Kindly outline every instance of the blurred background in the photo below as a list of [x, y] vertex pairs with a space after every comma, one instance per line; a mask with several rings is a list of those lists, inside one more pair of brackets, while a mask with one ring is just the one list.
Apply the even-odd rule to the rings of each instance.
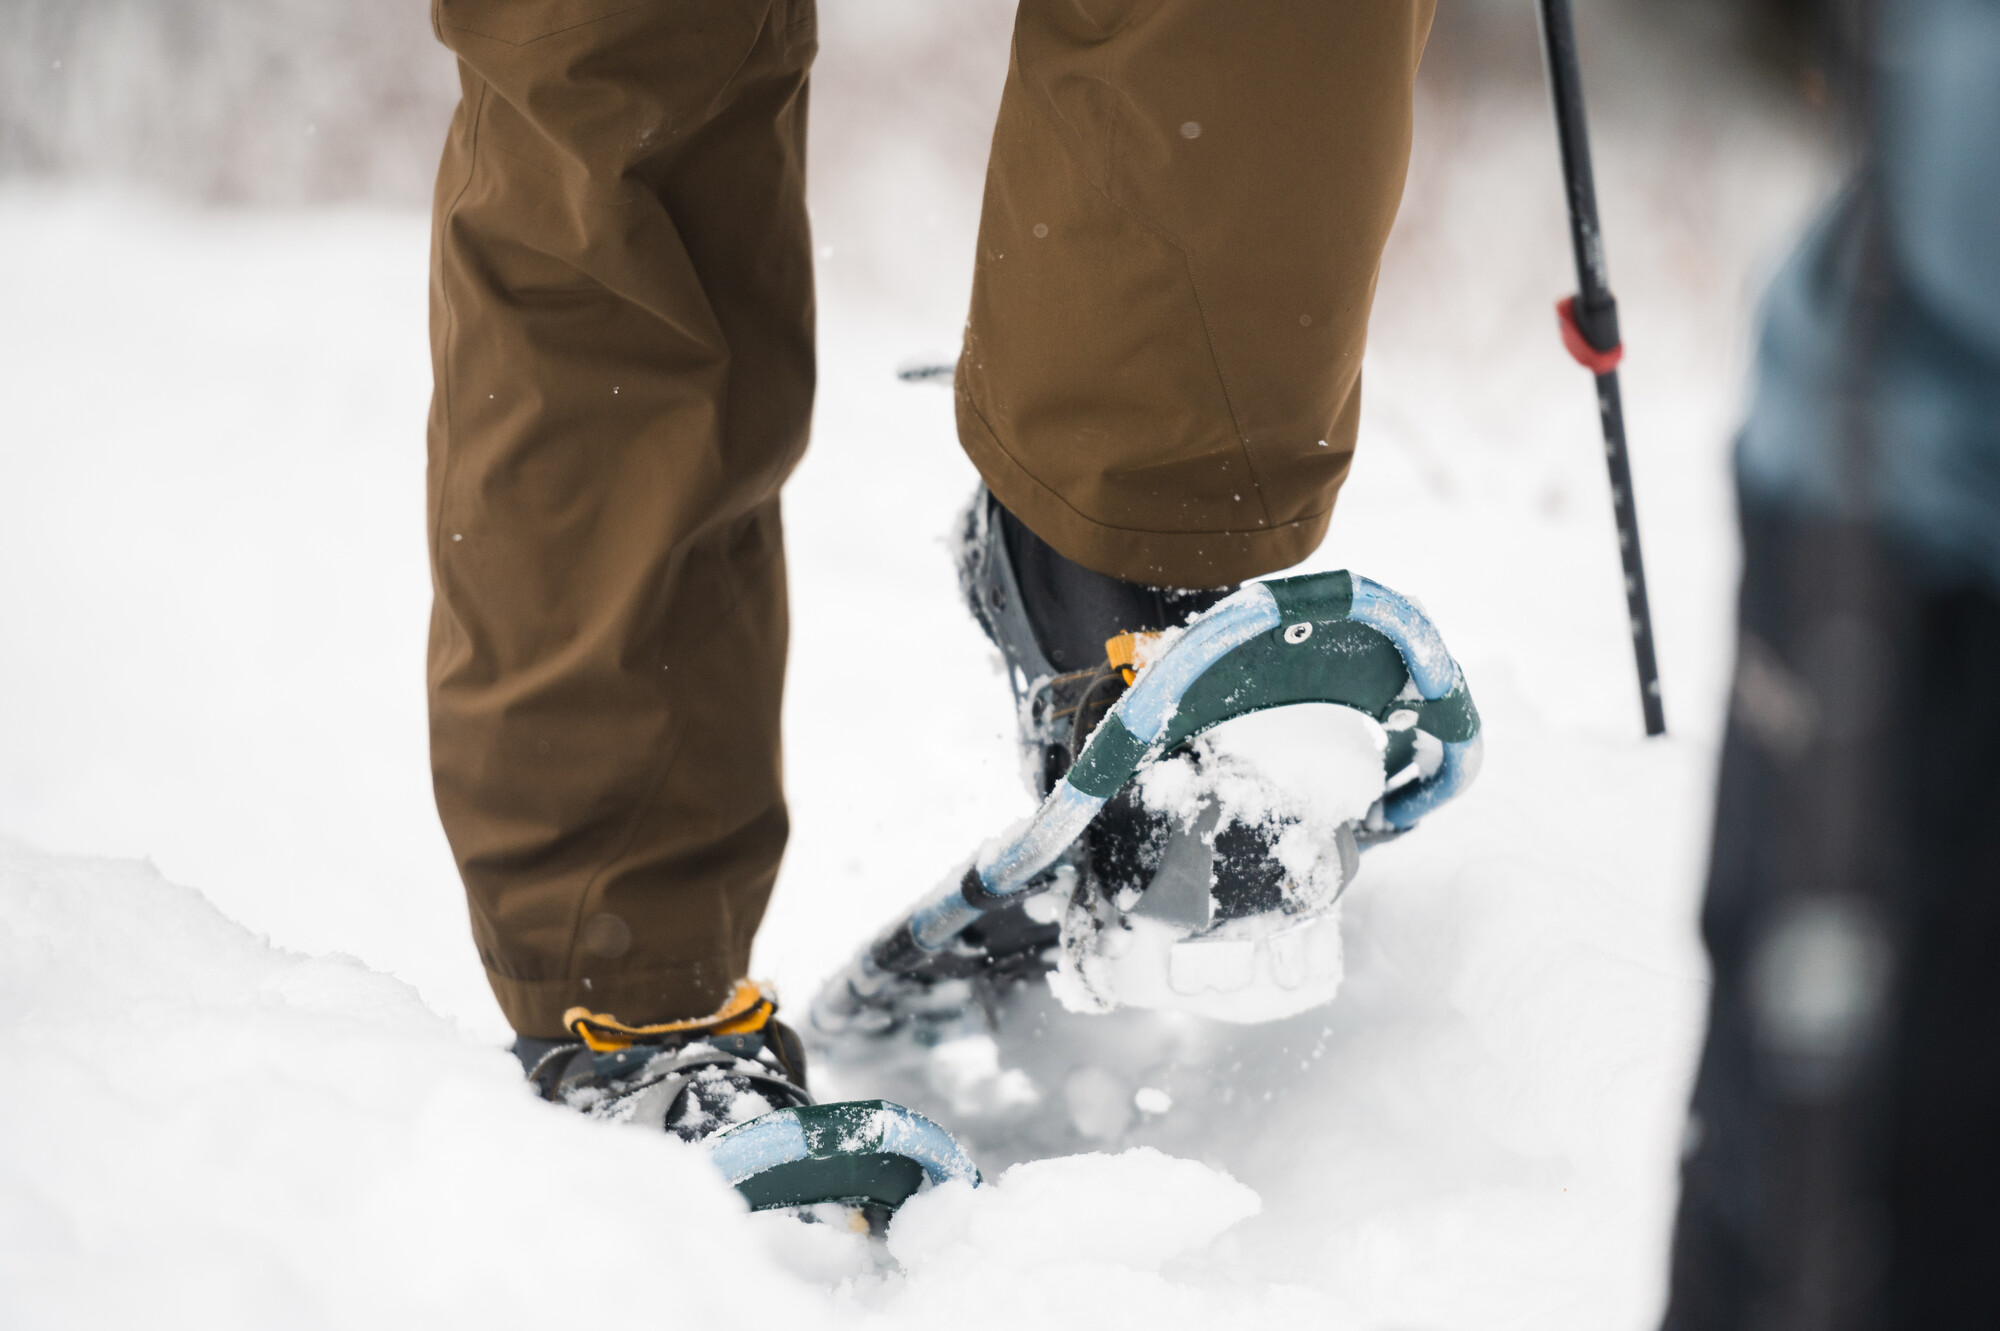
[[[5, 0], [0, 6], [0, 173], [12, 180], [109, 183], [196, 205], [427, 207], [441, 140], [458, 89], [451, 57], [433, 40], [423, 0]], [[813, 136], [817, 222], [841, 277], [861, 277], [920, 302], [932, 283], [910, 273], [909, 234], [931, 234], [962, 268], [1013, 15], [1009, 0], [824, 0], [821, 9], [823, 56], [815, 73]], [[1819, 99], [1807, 0], [1579, 0], [1592, 112], [1602, 128], [1712, 144], [1745, 110], [1805, 123]], [[1479, 127], [1521, 112], [1543, 115], [1540, 59], [1531, 0], [1443, 0], [1423, 68], [1417, 179], [1404, 215], [1406, 228], [1426, 218], [1451, 164], [1478, 149]]]
[[[422, 0], [9, 0], [0, 15], [0, 171], [16, 177], [113, 181], [144, 185], [181, 199], [222, 204], [374, 203], [424, 207], [456, 88], [451, 59], [432, 39]], [[990, 126], [1013, 9], [1005, 0], [957, 0], [948, 6], [897, 0], [825, 0], [821, 8], [826, 58], [815, 77], [817, 147], [823, 163], [840, 168], [901, 153], [933, 155], [976, 177]], [[1684, 100], [1749, 82], [1778, 97], [1810, 96], [1811, 54], [1802, 0], [1581, 0], [1585, 37], [1598, 60], [1627, 56], [1632, 64], [1598, 65], [1593, 89], [1604, 112], [1632, 104], [1621, 92], [1639, 64], [1653, 66], [1652, 94], [1678, 87]], [[1432, 96], [1538, 95], [1540, 65], [1531, 5], [1520, 0], [1443, 0], [1423, 76]]]

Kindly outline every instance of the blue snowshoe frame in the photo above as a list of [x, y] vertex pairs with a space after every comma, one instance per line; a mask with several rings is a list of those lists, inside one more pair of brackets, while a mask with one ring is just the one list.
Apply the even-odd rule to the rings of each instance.
[[1378, 818], [1388, 831], [1406, 830], [1469, 784], [1479, 769], [1483, 743], [1479, 718], [1461, 671], [1429, 618], [1404, 596], [1365, 577], [1341, 571], [1248, 584], [1195, 619], [1145, 669], [1095, 730], [1078, 758], [1024, 827], [916, 911], [861, 958], [863, 971], [879, 975], [906, 970], [911, 948], [931, 956], [946, 950], [982, 914], [1017, 901], [1057, 863], [1107, 803], [1138, 771], [1227, 720], [1275, 707], [1314, 702], [1351, 706], [1386, 724], [1392, 731], [1391, 771], [1420, 730], [1438, 740], [1443, 754], [1433, 772], [1384, 796]]

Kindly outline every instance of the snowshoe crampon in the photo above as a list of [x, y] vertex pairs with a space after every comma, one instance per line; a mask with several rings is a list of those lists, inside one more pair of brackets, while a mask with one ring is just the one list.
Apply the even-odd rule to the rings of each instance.
[[[1089, 1012], [1128, 1006], [1177, 1008], [1227, 1020], [1260, 1021], [1287, 1016], [1329, 1000], [1340, 980], [1340, 941], [1334, 903], [1356, 872], [1364, 847], [1400, 835], [1471, 782], [1481, 764], [1480, 722], [1461, 672], [1429, 619], [1406, 597], [1345, 571], [1248, 584], [1172, 633], [1112, 642], [1094, 680], [1043, 680], [1030, 692], [1038, 723], [1073, 702], [1088, 735], [1029, 821], [989, 847], [833, 978], [813, 1006], [812, 1027], [830, 1039], [903, 1030], [944, 1039], [1016, 981], [1047, 974], [1066, 1007]], [[1329, 711], [1336, 708], [1370, 735], [1369, 786], [1352, 812], [1331, 818], [1271, 805], [1247, 813], [1223, 735], [1257, 721], [1295, 761], [1345, 761], [1308, 721]]]
[[953, 1137], [935, 1122], [903, 1106], [876, 1100], [809, 1105], [770, 1112], [716, 1134], [705, 1143], [712, 1160], [755, 1210], [802, 1209], [830, 1203], [870, 1210], [893, 1211], [924, 1186], [960, 1179], [977, 1186], [980, 1173]]

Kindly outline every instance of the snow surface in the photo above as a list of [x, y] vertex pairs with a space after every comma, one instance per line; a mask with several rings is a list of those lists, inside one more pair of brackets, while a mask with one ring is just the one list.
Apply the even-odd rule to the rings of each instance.
[[[427, 582], [421, 544], [425, 222], [411, 215], [188, 212], [124, 197], [0, 190], [0, 605], [0, 976], [0, 1056], [15, 1082], [0, 1102], [0, 1323], [11, 1326], [542, 1326], [594, 1319], [670, 1327], [745, 1317], [804, 1325], [1622, 1329], [1656, 1316], [1682, 1106], [1705, 990], [1693, 928], [1727, 658], [1733, 549], [1724, 454], [1737, 400], [1748, 295], [1824, 175], [1801, 132], [1757, 108], [1614, 106], [1597, 119], [1607, 230], [1629, 343], [1627, 401], [1673, 738], [1642, 742], [1589, 386], [1559, 350], [1548, 305], [1570, 282], [1545, 111], [1532, 87], [1515, 103], [1425, 102], [1406, 212], [1382, 277], [1357, 471], [1315, 569], [1348, 566], [1422, 599], [1464, 666], [1486, 722], [1487, 768], [1471, 792], [1404, 840], [1370, 852], [1343, 902], [1345, 987], [1327, 1008], [1251, 1029], [1150, 1012], [1077, 1019], [1039, 992], [1010, 1005], [995, 1033], [823, 1066], [821, 1093], [898, 1096], [960, 1130], [990, 1182], [914, 1203], [881, 1248], [836, 1229], [748, 1215], [696, 1152], [665, 1138], [591, 1124], [532, 1100], [505, 1054], [429, 799], [420, 686]], [[878, 216], [822, 186], [824, 388], [814, 448], [787, 497], [796, 614], [787, 740], [795, 841], [756, 959], [798, 1008], [864, 937], [1025, 809], [1003, 676], [960, 608], [943, 542], [973, 477], [952, 442], [949, 395], [894, 382], [898, 362], [952, 343], [964, 304], [965, 200], [920, 243], [891, 241], [923, 202]], [[936, 672], [920, 717], [880, 692], [914, 660]], [[889, 296], [868, 264], [890, 247], [905, 268]], [[927, 794], [919, 817], [879, 796], [892, 784]]]

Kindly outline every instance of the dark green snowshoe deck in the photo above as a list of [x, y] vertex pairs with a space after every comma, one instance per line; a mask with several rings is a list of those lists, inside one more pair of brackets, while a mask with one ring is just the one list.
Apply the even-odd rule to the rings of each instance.
[[822, 1104], [775, 1111], [719, 1133], [707, 1143], [712, 1159], [755, 1210], [785, 1209], [832, 1203], [895, 1209], [923, 1186], [958, 1179], [978, 1185], [979, 1172], [954, 1138], [935, 1122], [900, 1105], [874, 1100]]

